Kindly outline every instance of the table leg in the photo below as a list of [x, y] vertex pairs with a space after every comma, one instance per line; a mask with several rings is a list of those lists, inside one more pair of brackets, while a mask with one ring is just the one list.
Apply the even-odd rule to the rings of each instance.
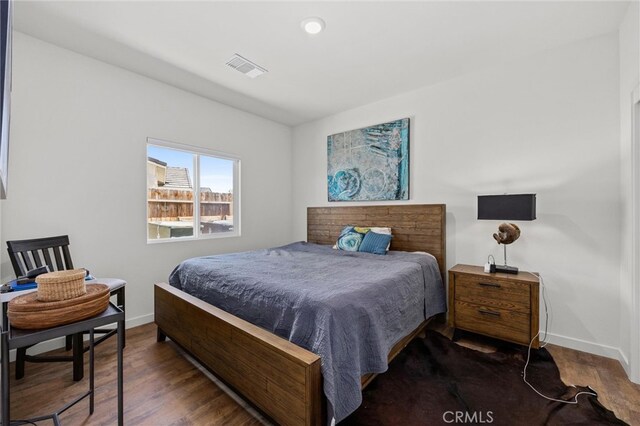
[[9, 384], [9, 360], [8, 337], [8, 332], [2, 332], [1, 339], [1, 372], [2, 376], [1, 381], [2, 403], [2, 425], [10, 425], [10, 407]]
[[16, 351], [15, 372], [15, 376], [16, 380], [22, 379], [24, 377], [26, 357], [26, 348], [17, 348]]
[[118, 321], [117, 329], [118, 347], [117, 353], [118, 373], [118, 425], [121, 426], [124, 424], [123, 419], [123, 350], [125, 342], [124, 341], [125, 338], [124, 333], [124, 320], [120, 320], [122, 321]]
[[73, 380], [78, 381], [82, 380], [84, 375], [84, 367], [83, 362], [84, 350], [83, 333], [77, 333], [73, 335]]
[[90, 398], [90, 414], [93, 414], [94, 410], [94, 394], [95, 396], [94, 378], [94, 328], [89, 331], [89, 376]]

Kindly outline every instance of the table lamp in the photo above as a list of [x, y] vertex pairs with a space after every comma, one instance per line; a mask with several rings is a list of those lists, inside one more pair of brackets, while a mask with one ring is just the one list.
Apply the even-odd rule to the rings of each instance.
[[[482, 195], [477, 197], [478, 220], [508, 220], [531, 221], [536, 219], [536, 194], [518, 194], [508, 195]], [[496, 265], [496, 272], [515, 274], [519, 273], [517, 267], [507, 265], [506, 245], [512, 243], [520, 237], [520, 229], [516, 224], [504, 222], [498, 227], [498, 233], [494, 233], [493, 236], [497, 243], [503, 245], [504, 251], [504, 265]]]

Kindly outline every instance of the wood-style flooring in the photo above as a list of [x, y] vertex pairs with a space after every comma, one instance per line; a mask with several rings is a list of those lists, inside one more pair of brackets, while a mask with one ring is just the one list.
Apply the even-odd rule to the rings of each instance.
[[[156, 327], [152, 323], [127, 330], [124, 354], [124, 425], [260, 425], [259, 421], [218, 387], [202, 372], [177, 351], [174, 343], [156, 343]], [[24, 379], [15, 380], [13, 362], [10, 370], [11, 419], [21, 419], [35, 417], [56, 411], [88, 389], [88, 354], [85, 354], [85, 378], [78, 383], [72, 381], [72, 367], [70, 363], [26, 363]], [[88, 399], [84, 400], [61, 415], [60, 420], [63, 425], [117, 425], [116, 352], [116, 339], [110, 338], [95, 348], [95, 412], [90, 416]], [[53, 421], [43, 421], [39, 425], [52, 425]]]
[[[124, 367], [124, 417], [126, 425], [256, 425], [262, 422], [254, 417], [210, 380], [204, 372], [186, 359], [171, 342], [156, 343], [156, 328], [152, 323], [127, 330]], [[630, 382], [617, 361], [573, 350], [550, 345], [546, 348], [552, 353], [560, 369], [563, 380], [568, 384], [589, 385], [598, 391], [600, 401], [620, 418], [633, 425], [640, 425], [640, 386]], [[16, 381], [11, 366], [11, 418], [18, 419], [39, 416], [56, 410], [88, 389], [88, 367], [83, 381], [74, 384], [71, 377], [71, 365], [67, 363], [51, 363], [35, 364], [27, 363], [25, 378]], [[116, 340], [109, 339], [96, 348], [96, 402], [94, 415], [88, 414], [88, 400], [84, 400], [59, 416], [63, 425], [113, 425], [117, 423], [116, 380]], [[472, 336], [464, 336], [460, 343], [480, 348], [484, 343], [475, 343]], [[38, 424], [51, 425], [50, 420]]]

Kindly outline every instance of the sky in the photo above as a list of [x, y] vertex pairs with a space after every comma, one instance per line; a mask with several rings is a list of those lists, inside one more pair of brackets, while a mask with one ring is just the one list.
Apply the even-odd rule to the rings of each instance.
[[[230, 192], [233, 188], [233, 161], [204, 155], [200, 155], [200, 168], [201, 174], [200, 187], [209, 187], [214, 192]], [[166, 162], [168, 166], [188, 168], [192, 183], [194, 181], [193, 170], [193, 154], [183, 151], [151, 145], [147, 145], [147, 155], [161, 161]]]

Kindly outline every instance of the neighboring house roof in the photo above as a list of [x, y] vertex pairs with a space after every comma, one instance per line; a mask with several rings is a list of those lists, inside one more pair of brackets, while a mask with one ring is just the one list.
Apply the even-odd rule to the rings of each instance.
[[187, 168], [176, 167], [172, 167], [168, 166], [166, 170], [166, 174], [164, 187], [179, 188], [188, 189], [192, 189], [189, 172]]
[[149, 161], [156, 164], [167, 167], [167, 163], [159, 160], [152, 157], [148, 157], [148, 161]]
[[201, 193], [212, 193], [213, 191], [208, 187], [201, 187], [200, 190]]

